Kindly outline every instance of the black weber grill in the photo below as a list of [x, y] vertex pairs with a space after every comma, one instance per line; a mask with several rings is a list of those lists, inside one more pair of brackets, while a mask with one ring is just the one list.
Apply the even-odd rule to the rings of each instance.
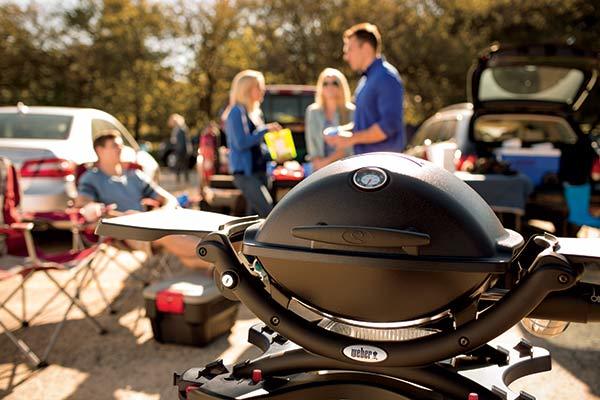
[[498, 274], [504, 273], [523, 241], [520, 235], [504, 228], [484, 200], [459, 179], [429, 163], [399, 154], [377, 153], [346, 159], [316, 173], [300, 184], [281, 201], [265, 221], [255, 224], [246, 230], [243, 243], [243, 253], [255, 258], [281, 292], [292, 294], [302, 302], [322, 312], [357, 321], [380, 322], [416, 320], [436, 315], [452, 308], [459, 309], [468, 305], [474, 296], [487, 288]]
[[481, 400], [533, 398], [526, 393], [514, 394], [507, 385], [520, 377], [551, 369], [549, 352], [522, 341], [514, 346], [493, 348], [488, 342], [526, 317], [525, 327], [536, 334], [553, 334], [564, 329], [569, 322], [600, 322], [600, 286], [585, 279], [600, 268], [600, 239], [567, 239], [545, 234], [532, 237], [524, 244], [521, 235], [503, 228], [493, 212], [475, 192], [455, 176], [428, 163], [398, 154], [382, 153], [352, 157], [327, 166], [291, 190], [264, 221], [254, 217], [238, 218], [192, 210], [164, 210], [103, 220], [97, 232], [119, 238], [153, 240], [172, 234], [191, 234], [203, 238], [197, 249], [200, 257], [215, 264], [214, 281], [225, 297], [241, 300], [263, 323], [250, 328], [247, 340], [265, 353], [257, 358], [228, 365], [219, 360], [174, 376], [180, 400], [267, 399], [465, 399], [476, 393]]

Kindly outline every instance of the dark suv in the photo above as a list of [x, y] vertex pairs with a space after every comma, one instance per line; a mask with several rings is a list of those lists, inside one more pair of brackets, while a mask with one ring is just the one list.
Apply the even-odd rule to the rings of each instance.
[[297, 154], [296, 160], [303, 162], [307, 153], [304, 133], [305, 113], [308, 106], [314, 102], [315, 98], [315, 87], [306, 85], [267, 85], [264, 100], [261, 106], [264, 114], [265, 121], [272, 122], [278, 122], [285, 128], [289, 128], [292, 132]]
[[481, 55], [469, 72], [468, 93], [471, 102], [442, 109], [422, 125], [409, 144], [407, 153], [426, 158], [428, 146], [455, 146], [457, 164], [471, 156], [495, 157], [508, 162], [512, 168], [529, 176], [536, 189], [527, 208], [529, 216], [551, 216], [555, 225], [564, 225], [568, 211], [562, 195], [561, 182], [580, 184], [589, 179], [594, 159], [591, 140], [600, 120], [597, 111], [600, 97], [597, 82], [600, 65], [598, 53], [577, 49], [571, 46], [547, 45], [504, 47], [494, 45]]

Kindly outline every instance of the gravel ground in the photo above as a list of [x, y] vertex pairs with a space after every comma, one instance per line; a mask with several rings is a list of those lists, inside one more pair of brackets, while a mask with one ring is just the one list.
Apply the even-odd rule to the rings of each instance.
[[[144, 316], [141, 288], [136, 280], [110, 262], [101, 275], [101, 284], [118, 311], [115, 315], [110, 315], [93, 285], [83, 292], [82, 299], [95, 317], [108, 329], [109, 333], [101, 336], [96, 333], [77, 310], [72, 311], [54, 350], [49, 357], [50, 366], [37, 371], [30, 370], [6, 336], [0, 334], [0, 397], [13, 399], [176, 399], [176, 393], [172, 383], [173, 372], [204, 364], [217, 358], [230, 362], [255, 356], [260, 352], [246, 344], [247, 329], [258, 320], [244, 307], [240, 308], [237, 321], [229, 336], [224, 336], [204, 348], [159, 344], [153, 340], [150, 323]], [[516, 326], [495, 341], [509, 348], [522, 337], [550, 350], [553, 358], [553, 370], [521, 379], [512, 385], [512, 389], [528, 391], [539, 399], [557, 400], [574, 399], [600, 399], [600, 324], [590, 325], [574, 324], [561, 336], [547, 340], [531, 337]], [[53, 302], [48, 312], [27, 329], [17, 331], [37, 352], [42, 350], [54, 327], [59, 322], [66, 303], [62, 300]], [[51, 292], [48, 280], [39, 274], [28, 283], [32, 309], [43, 302]], [[115, 251], [111, 255], [118, 257], [119, 262], [142, 273], [151, 269], [155, 260], [140, 262], [144, 257], [143, 253], [134, 254]], [[167, 180], [163, 184], [167, 189], [178, 192], [186, 188]], [[6, 294], [16, 282], [9, 281], [0, 283], [0, 293]], [[0, 311], [2, 322], [16, 328], [10, 317]], [[170, 259], [176, 270], [181, 271], [176, 260]], [[56, 279], [64, 279], [61, 273], [55, 273]], [[187, 192], [193, 192], [195, 188], [189, 187]]]

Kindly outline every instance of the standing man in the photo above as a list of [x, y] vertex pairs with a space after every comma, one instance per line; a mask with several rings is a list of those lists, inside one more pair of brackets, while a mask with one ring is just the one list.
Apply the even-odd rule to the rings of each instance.
[[178, 114], [173, 114], [169, 117], [168, 126], [172, 129], [171, 136], [171, 143], [174, 147], [174, 152], [176, 156], [176, 163], [175, 168], [176, 178], [176, 182], [179, 183], [181, 174], [185, 177], [185, 182], [189, 184], [189, 158], [192, 151], [190, 142], [188, 136], [188, 129], [184, 117]]
[[344, 59], [353, 70], [361, 72], [362, 76], [355, 91], [355, 100], [356, 106], [353, 133], [343, 132], [338, 136], [325, 136], [326, 143], [337, 148], [345, 148], [353, 146], [355, 154], [382, 151], [402, 152], [406, 144], [403, 125], [403, 86], [402, 81], [396, 68], [384, 60], [381, 55], [381, 37], [377, 27], [369, 23], [360, 23], [345, 31], [344, 36]]

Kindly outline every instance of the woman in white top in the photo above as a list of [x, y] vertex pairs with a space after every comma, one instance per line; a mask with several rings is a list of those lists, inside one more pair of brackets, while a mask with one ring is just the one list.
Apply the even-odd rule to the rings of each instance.
[[307, 108], [305, 119], [305, 136], [308, 154], [315, 170], [319, 169], [332, 162], [349, 155], [346, 150], [337, 150], [326, 145], [323, 138], [324, 129], [348, 124], [352, 122], [355, 107], [350, 100], [351, 96], [349, 86], [346, 78], [339, 70], [332, 68], [326, 68], [320, 73], [317, 83], [315, 102]]

